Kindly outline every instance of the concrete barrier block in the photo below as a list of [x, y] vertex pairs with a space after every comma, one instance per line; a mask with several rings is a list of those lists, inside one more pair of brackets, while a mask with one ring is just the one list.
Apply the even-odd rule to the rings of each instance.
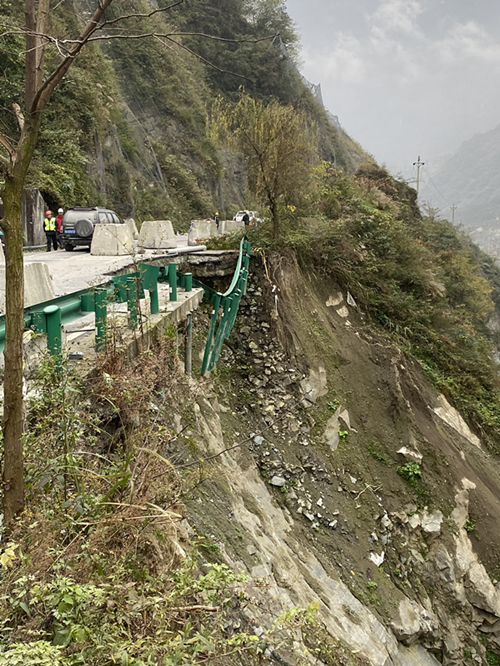
[[177, 241], [171, 221], [166, 220], [164, 221], [144, 221], [141, 227], [138, 244], [140, 248], [151, 249], [171, 249], [177, 247]]
[[125, 224], [129, 227], [132, 232], [133, 237], [136, 241], [138, 239], [139, 235], [138, 229], [135, 221], [133, 218], [129, 218], [125, 220]]
[[[24, 303], [24, 308], [53, 299], [55, 297], [52, 278], [50, 275], [48, 265], [44, 263], [35, 262], [33, 263], [26, 263], [24, 267], [24, 280], [25, 284]], [[4, 264], [0, 266], [0, 311], [3, 315], [5, 311], [5, 274], [6, 268]]]
[[192, 220], [188, 235], [188, 245], [196, 245], [198, 240], [207, 239], [218, 235], [218, 230], [215, 221], [208, 219], [204, 220]]
[[219, 234], [223, 235], [240, 232], [244, 231], [245, 225], [243, 221], [225, 220], [221, 220], [219, 226]]
[[99, 224], [94, 226], [94, 232], [91, 247], [91, 254], [99, 256], [117, 256], [131, 254], [134, 252], [134, 243], [132, 231], [127, 224]]

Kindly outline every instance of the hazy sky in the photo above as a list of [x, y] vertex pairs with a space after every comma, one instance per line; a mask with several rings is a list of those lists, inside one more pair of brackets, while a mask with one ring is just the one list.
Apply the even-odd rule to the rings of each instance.
[[474, 134], [492, 129], [500, 123], [500, 0], [286, 0], [289, 13], [295, 22], [301, 37], [302, 72], [312, 83], [321, 83], [325, 104], [354, 138], [380, 162], [384, 162], [395, 173], [411, 174], [411, 166], [419, 154], [429, 164], [455, 149]]

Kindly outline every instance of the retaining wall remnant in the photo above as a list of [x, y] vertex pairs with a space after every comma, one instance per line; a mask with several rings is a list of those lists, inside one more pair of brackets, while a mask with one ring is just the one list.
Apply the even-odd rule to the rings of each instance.
[[127, 224], [99, 224], [94, 226], [94, 232], [91, 247], [91, 254], [99, 256], [117, 256], [131, 254], [134, 252], [134, 243], [132, 231]]
[[144, 221], [141, 227], [138, 244], [140, 248], [151, 249], [168, 249], [177, 247], [177, 241], [171, 221], [166, 220], [162, 221]]
[[[48, 265], [44, 263], [34, 262], [25, 264], [24, 271], [25, 290], [24, 297], [24, 308], [53, 299], [55, 297], [52, 279], [50, 275]], [[5, 263], [0, 266], [0, 313], [5, 313]]]

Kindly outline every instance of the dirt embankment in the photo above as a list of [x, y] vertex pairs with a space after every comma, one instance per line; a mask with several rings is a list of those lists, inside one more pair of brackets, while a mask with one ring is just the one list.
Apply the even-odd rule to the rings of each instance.
[[350, 296], [311, 272], [306, 274], [290, 259], [267, 271], [257, 266], [234, 331], [218, 365], [219, 369], [196, 404], [190, 429], [200, 451], [216, 456], [209, 464], [211, 478], [205, 486], [205, 501], [191, 503], [190, 514], [199, 531], [207, 533], [228, 560], [266, 581], [269, 607], [251, 611], [252, 622], [265, 624], [273, 611], [317, 601], [326, 632], [374, 664], [445, 664], [484, 663], [500, 646], [500, 593], [495, 586], [499, 571], [500, 468], [454, 409], [425, 380], [417, 364], [406, 357], [386, 339], [374, 333]]

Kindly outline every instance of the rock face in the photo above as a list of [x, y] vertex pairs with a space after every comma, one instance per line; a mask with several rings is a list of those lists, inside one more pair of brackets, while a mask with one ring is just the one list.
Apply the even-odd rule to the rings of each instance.
[[134, 250], [134, 244], [132, 232], [127, 224], [111, 224], [107, 225], [100, 224], [95, 225], [91, 248], [91, 254], [99, 256], [116, 256], [132, 254]]
[[140, 248], [151, 249], [169, 249], [177, 247], [177, 242], [171, 221], [144, 221], [141, 227], [138, 244]]

